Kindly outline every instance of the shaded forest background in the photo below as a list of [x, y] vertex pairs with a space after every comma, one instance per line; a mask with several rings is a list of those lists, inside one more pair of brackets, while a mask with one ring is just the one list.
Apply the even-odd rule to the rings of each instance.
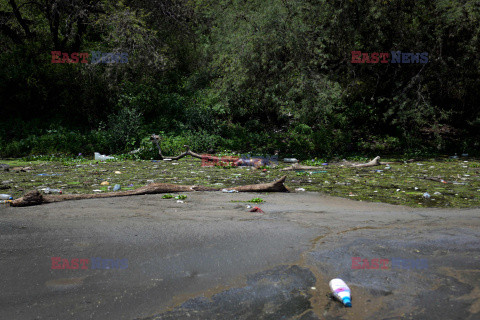
[[[376, 153], [385, 154], [430, 154], [478, 152], [480, 125], [480, 1], [454, 0], [399, 0], [333, 1], [311, 0], [126, 0], [117, 2], [100, 0], [0, 0], [0, 157], [13, 157], [47, 153], [91, 154], [95, 151], [120, 154], [143, 146], [137, 156], [147, 158], [156, 156], [148, 137], [152, 133], [163, 134], [164, 154], [178, 153], [186, 143], [198, 152], [228, 151], [288, 155], [304, 158]], [[351, 51], [374, 52], [394, 52], [428, 52], [428, 64], [351, 64]], [[128, 52], [128, 63], [104, 64], [51, 64], [51, 53], [55, 50], [65, 52]]]

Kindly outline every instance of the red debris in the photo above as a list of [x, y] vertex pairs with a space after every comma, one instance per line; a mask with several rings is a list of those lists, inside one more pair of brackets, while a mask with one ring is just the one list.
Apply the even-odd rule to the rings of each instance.
[[263, 211], [258, 207], [257, 206], [253, 207], [250, 211], [249, 209], [249, 212], [257, 212], [264, 213], [264, 211]]

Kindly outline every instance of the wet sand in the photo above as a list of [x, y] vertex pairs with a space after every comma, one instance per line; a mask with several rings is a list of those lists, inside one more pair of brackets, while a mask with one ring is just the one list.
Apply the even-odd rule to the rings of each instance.
[[[232, 194], [210, 193], [189, 193], [185, 203], [161, 199], [161, 195], [75, 201], [24, 208], [0, 207], [1, 260], [0, 269], [1, 275], [0, 313], [7, 319], [186, 319], [417, 319], [480, 319], [480, 209], [421, 209], [353, 201], [310, 193], [282, 194]], [[124, 269], [52, 269], [51, 257], [78, 258], [128, 259], [128, 267]], [[336, 276], [344, 279], [352, 290], [353, 308], [346, 308], [329, 297], [328, 281]], [[352, 257], [364, 259], [389, 259], [386, 269], [352, 269]], [[266, 213], [249, 213], [243, 201], [262, 197], [267, 202], [258, 205]], [[422, 269], [391, 266], [393, 261], [427, 261]]]

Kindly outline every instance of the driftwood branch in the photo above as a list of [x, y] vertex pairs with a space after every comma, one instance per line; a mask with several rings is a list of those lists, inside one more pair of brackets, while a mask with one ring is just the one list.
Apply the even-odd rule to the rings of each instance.
[[[293, 165], [285, 168], [280, 171], [307, 170], [320, 170], [325, 169], [325, 167], [309, 166], [304, 166], [299, 164], [295, 164]], [[382, 165], [388, 163], [381, 163], [380, 161], [380, 157], [378, 156], [375, 158], [367, 163], [359, 164], [345, 163], [353, 167], [369, 167]]]
[[378, 156], [374, 158], [374, 159], [367, 163], [361, 164], [354, 164], [351, 166], [356, 167], [370, 167], [374, 166], [383, 165], [380, 162], [380, 156]]
[[[153, 183], [135, 190], [116, 192], [112, 192], [100, 194], [75, 194], [53, 195], [43, 195], [37, 190], [29, 192], [22, 197], [14, 200], [10, 205], [16, 207], [39, 205], [44, 203], [48, 203], [72, 200], [119, 197], [139, 195], [168, 193], [179, 192], [208, 191], [219, 191], [220, 189], [211, 187], [191, 185], [180, 185], [161, 183]], [[274, 182], [242, 186], [230, 188], [239, 192], [287, 192], [289, 191], [284, 184], [286, 176], [284, 176]]]
[[191, 151], [189, 146], [188, 145], [184, 145], [185, 149], [187, 150], [183, 153], [177, 156], [173, 157], [169, 157], [163, 156], [161, 149], [160, 144], [161, 137], [157, 135], [153, 134], [152, 136], [151, 134], [150, 140], [157, 146], [159, 153], [160, 159], [163, 160], [178, 160], [188, 155], [199, 159], [212, 160], [218, 159], [216, 157], [210, 156], [203, 156], [192, 151]]
[[153, 134], [150, 138], [157, 148], [159, 152], [160, 159], [165, 161], [178, 160], [186, 156], [191, 156], [200, 159], [206, 163], [217, 163], [220, 161], [233, 163], [234, 166], [252, 166], [258, 168], [265, 165], [269, 163], [269, 161], [265, 161], [265, 159], [258, 158], [244, 159], [240, 159], [237, 157], [226, 156], [221, 158], [215, 156], [209, 155], [201, 155], [190, 150], [190, 148], [188, 145], [184, 145], [186, 151], [177, 156], [173, 157], [167, 157], [163, 155], [160, 145], [161, 137], [157, 135]]

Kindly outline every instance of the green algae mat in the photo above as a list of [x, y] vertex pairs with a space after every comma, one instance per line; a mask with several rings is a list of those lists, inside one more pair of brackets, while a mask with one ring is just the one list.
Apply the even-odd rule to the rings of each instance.
[[[113, 191], [114, 185], [119, 184], [123, 191], [137, 188], [153, 182], [192, 185], [200, 185], [225, 188], [243, 185], [270, 182], [277, 179], [283, 175], [287, 175], [286, 185], [293, 190], [317, 191], [324, 194], [362, 201], [380, 202], [418, 207], [480, 207], [480, 161], [472, 158], [446, 159], [437, 159], [361, 168], [338, 165], [325, 165], [316, 170], [298, 171], [280, 171], [288, 165], [281, 163], [275, 168], [255, 169], [251, 167], [228, 167], [202, 166], [202, 160], [191, 158], [184, 158], [178, 161], [126, 160], [109, 160], [105, 162], [83, 159], [59, 161], [36, 161], [4, 160], [0, 162], [11, 165], [10, 171], [0, 171], [0, 193], [9, 194], [15, 198], [23, 196], [26, 192], [36, 189], [44, 193], [46, 189], [61, 189], [64, 194], [89, 193]], [[381, 159], [386, 162], [393, 159]]]

